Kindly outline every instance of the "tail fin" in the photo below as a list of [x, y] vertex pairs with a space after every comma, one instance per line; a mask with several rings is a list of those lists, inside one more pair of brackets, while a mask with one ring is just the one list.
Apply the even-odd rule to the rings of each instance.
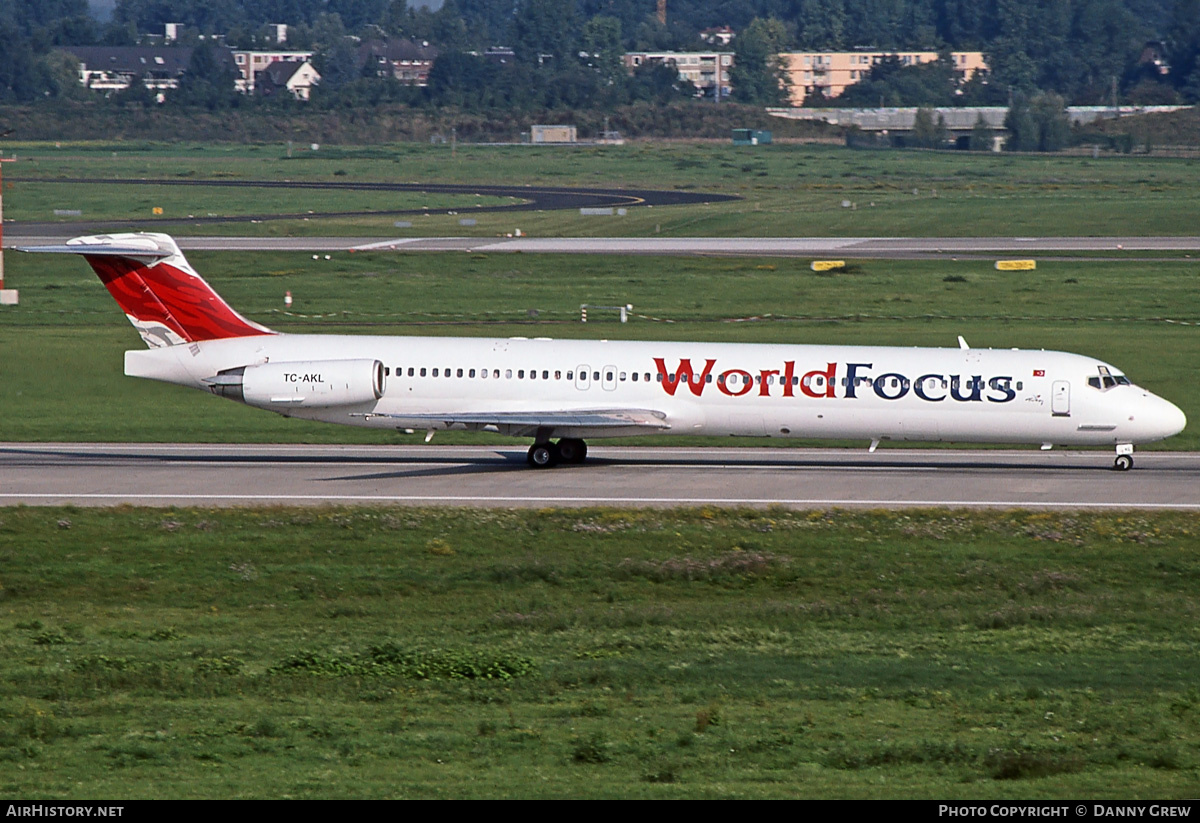
[[188, 263], [175, 241], [167, 235], [154, 232], [79, 237], [57, 246], [25, 247], [21, 251], [80, 254], [84, 256], [150, 348], [217, 339], [273, 334], [271, 330], [242, 316], [227, 304]]

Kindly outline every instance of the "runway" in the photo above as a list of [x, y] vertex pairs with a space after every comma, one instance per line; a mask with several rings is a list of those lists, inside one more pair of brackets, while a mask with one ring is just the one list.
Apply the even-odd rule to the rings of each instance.
[[752, 237], [678, 238], [543, 238], [524, 237], [499, 239], [479, 238], [421, 238], [358, 242], [356, 250], [442, 251], [549, 253], [745, 256], [807, 256], [841, 255], [852, 258], [897, 258], [926, 256], [978, 255], [990, 253], [1025, 255], [1040, 252], [1091, 252], [1200, 251], [1200, 237], [1105, 237], [895, 238], [873, 237], [823, 238], [756, 238]]
[[912, 507], [1134, 509], [1200, 510], [1200, 453], [1139, 452], [1132, 472], [1111, 471], [1112, 454], [1102, 451], [973, 450], [851, 449], [628, 447], [592, 446], [586, 465], [537, 470], [526, 467], [524, 444], [507, 446], [336, 446], [26, 443], [0, 443], [0, 504], [105, 506], [398, 505], [485, 507], [678, 506], [781, 506], [798, 509], [844, 507], [897, 508]]
[[[1027, 256], [1039, 253], [1101, 253], [1114, 258], [1150, 252], [1200, 252], [1200, 236], [1174, 237], [1122, 237], [892, 238], [877, 237], [843, 238], [761, 238], [739, 237], [717, 238], [642, 238], [632, 237], [590, 238], [406, 237], [394, 238], [177, 236], [176, 240], [183, 251], [392, 252], [431, 252], [661, 255], [746, 257], [761, 256], [818, 257], [833, 256], [860, 259], [949, 258], [955, 256]], [[10, 245], [47, 245], [61, 242], [84, 231], [81, 227], [56, 230], [42, 226], [31, 234], [28, 226], [5, 225], [6, 242]]]

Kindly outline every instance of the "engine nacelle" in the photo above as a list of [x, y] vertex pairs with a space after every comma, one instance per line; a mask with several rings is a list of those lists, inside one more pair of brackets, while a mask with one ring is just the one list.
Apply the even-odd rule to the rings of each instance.
[[277, 410], [300, 407], [314, 408], [355, 405], [373, 402], [384, 394], [384, 365], [378, 360], [357, 360], [344, 360], [273, 362], [224, 371], [207, 382], [215, 393], [241, 401], [253, 406]]

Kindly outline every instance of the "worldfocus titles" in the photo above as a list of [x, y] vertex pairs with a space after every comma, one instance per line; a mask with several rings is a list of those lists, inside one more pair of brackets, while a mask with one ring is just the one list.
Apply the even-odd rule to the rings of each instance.
[[947, 374], [933, 371], [912, 378], [896, 371], [873, 375], [874, 363], [827, 363], [824, 369], [815, 369], [799, 374], [794, 361], [785, 361], [780, 369], [761, 369], [754, 372], [739, 368], [717, 370], [717, 359], [705, 359], [703, 369], [695, 370], [689, 357], [680, 360], [674, 372], [669, 372], [664, 357], [654, 359], [662, 389], [673, 397], [683, 384], [698, 398], [709, 389], [731, 397], [752, 396], [772, 396], [795, 397], [797, 392], [814, 399], [839, 397], [853, 399], [872, 394], [884, 400], [900, 400], [910, 394], [926, 402], [945, 401], [1007, 403], [1015, 399], [1011, 375], [994, 376]]

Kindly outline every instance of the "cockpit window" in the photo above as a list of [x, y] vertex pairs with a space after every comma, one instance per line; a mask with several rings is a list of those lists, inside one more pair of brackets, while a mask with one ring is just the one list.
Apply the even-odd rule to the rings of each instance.
[[1090, 387], [1103, 391], [1119, 386], [1126, 385], [1131, 385], [1130, 381], [1125, 376], [1112, 373], [1110, 368], [1106, 366], [1101, 365], [1097, 367], [1098, 371], [1098, 376], [1093, 376], [1088, 378], [1087, 382]]

